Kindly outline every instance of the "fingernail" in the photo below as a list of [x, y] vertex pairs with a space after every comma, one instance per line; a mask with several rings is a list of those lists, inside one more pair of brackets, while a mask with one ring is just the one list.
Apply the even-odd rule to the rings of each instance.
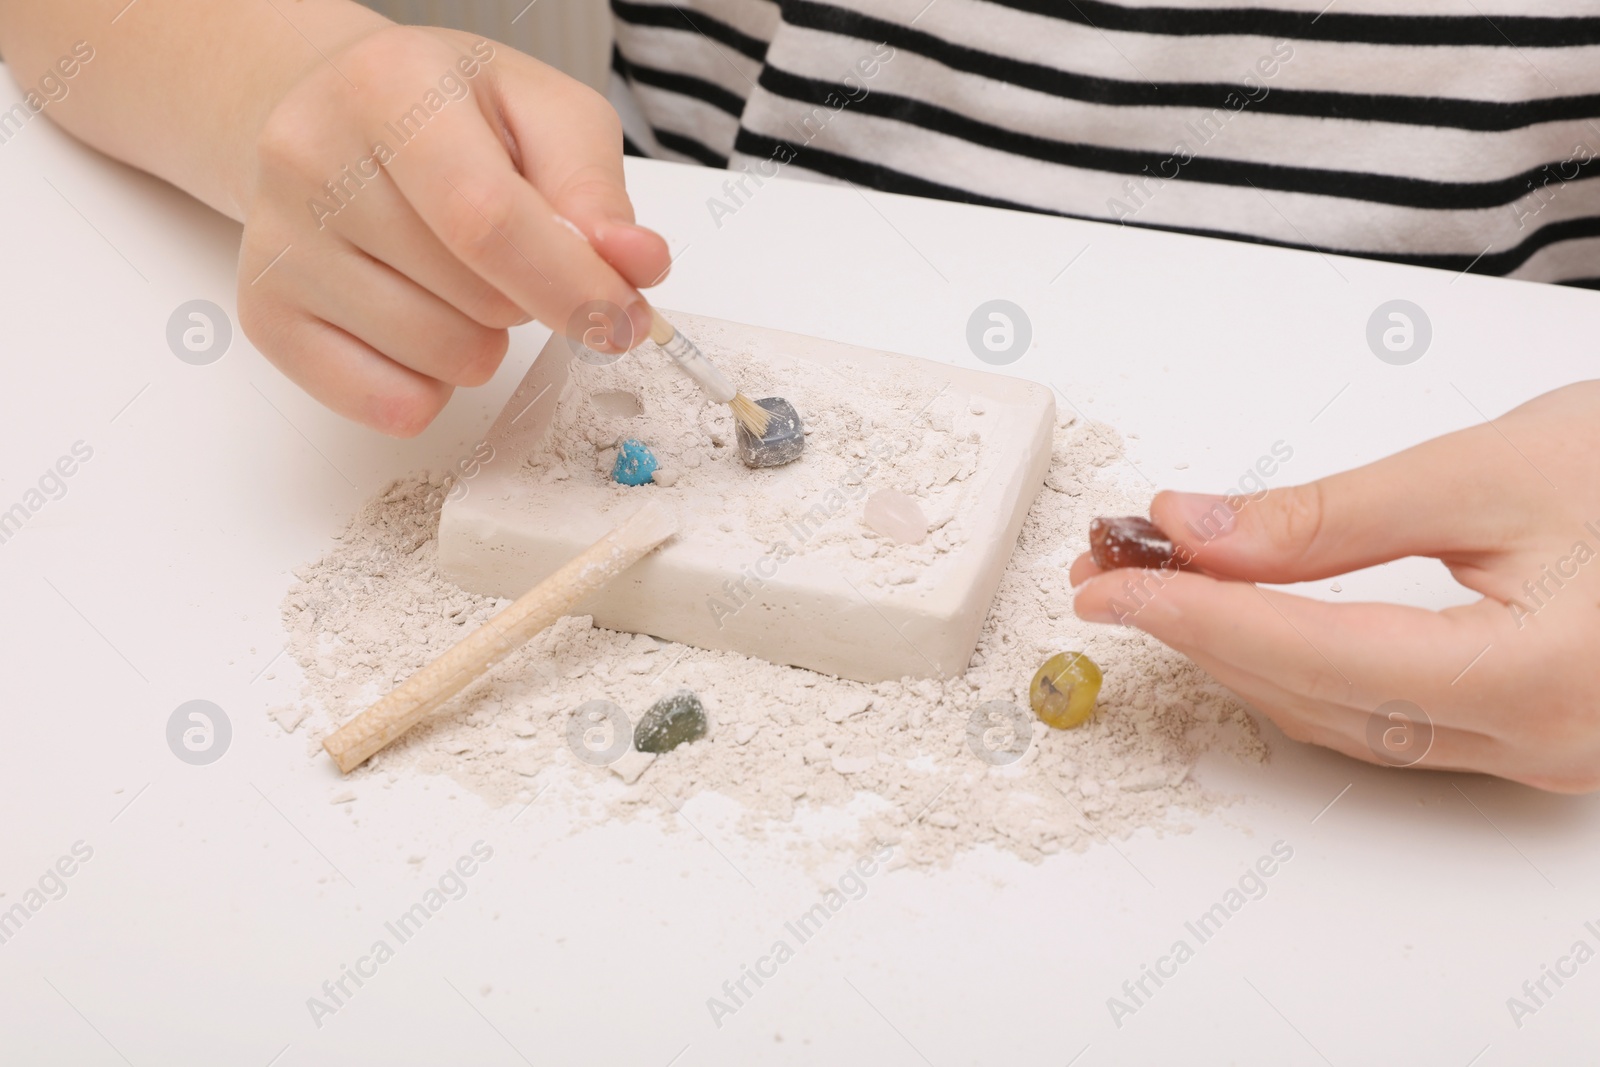
[[1115, 595], [1109, 597], [1092, 595], [1087, 592], [1088, 586], [1098, 578], [1105, 578], [1104, 573], [1088, 579], [1073, 590], [1073, 610], [1081, 620], [1094, 623], [1118, 624], [1123, 622], [1122, 614], [1126, 610], [1118, 602]]
[[1095, 602], [1089, 605], [1085, 605], [1078, 601], [1074, 601], [1074, 611], [1082, 621], [1094, 623], [1116, 623], [1118, 620], [1108, 601]]
[[604, 244], [612, 238], [616, 233], [627, 230], [640, 228], [622, 219], [603, 219], [592, 224], [594, 235], [594, 243]]
[[629, 350], [649, 337], [653, 323], [653, 313], [648, 303], [641, 298], [630, 304], [627, 310], [627, 314], [633, 329], [633, 335], [626, 346]]
[[589, 239], [577, 225], [563, 215], [558, 213], [553, 215], [554, 220], [559, 224], [563, 226], [587, 244], [589, 243]]
[[[1170, 521], [1174, 519], [1181, 525], [1183, 538], [1191, 545], [1208, 543], [1229, 533], [1235, 528], [1236, 505], [1232, 499], [1216, 495], [1179, 492], [1169, 492], [1164, 503], [1164, 517]], [[1170, 535], [1178, 531], [1167, 530]]]
[[514, 326], [521, 326], [526, 325], [534, 321], [535, 316], [531, 314], [528, 314], [514, 324]]

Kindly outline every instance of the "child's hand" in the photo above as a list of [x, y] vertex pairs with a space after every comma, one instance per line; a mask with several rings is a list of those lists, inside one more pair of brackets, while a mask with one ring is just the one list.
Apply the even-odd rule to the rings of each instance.
[[[660, 281], [671, 263], [664, 240], [635, 224], [623, 180], [620, 124], [612, 108], [594, 91], [507, 47], [453, 31], [383, 26], [320, 61], [275, 104], [260, 133], [253, 177], [241, 197], [246, 209], [237, 301], [242, 327], [259, 349], [314, 397], [352, 419], [399, 437], [418, 434], [442, 408], [456, 385], [480, 385], [492, 376], [508, 348], [507, 328], [534, 317], [561, 333], [590, 301], [605, 301], [629, 317], [613, 316], [612, 348], [620, 351], [648, 334], [650, 317], [637, 289]], [[605, 321], [603, 316], [579, 319], [584, 329]]]
[[[1432, 744], [1417, 766], [1486, 772], [1554, 791], [1587, 791], [1600, 787], [1600, 382], [1587, 382], [1541, 396], [1489, 424], [1446, 435], [1371, 465], [1300, 487], [1271, 491], [1235, 513], [1216, 498], [1167, 492], [1155, 497], [1150, 516], [1206, 573], [1100, 572], [1085, 555], [1071, 568], [1079, 616], [1094, 621], [1126, 621], [1182, 652], [1277, 723], [1290, 737], [1327, 746], [1362, 759], [1396, 763], [1385, 730], [1406, 725], [1373, 714], [1390, 700], [1411, 700], [1432, 720]], [[1330, 604], [1260, 589], [1251, 582], [1286, 583], [1324, 578], [1412, 555], [1436, 557], [1483, 600], [1438, 612], [1384, 604]], [[1231, 529], [1208, 539], [1218, 516], [1232, 514]]]

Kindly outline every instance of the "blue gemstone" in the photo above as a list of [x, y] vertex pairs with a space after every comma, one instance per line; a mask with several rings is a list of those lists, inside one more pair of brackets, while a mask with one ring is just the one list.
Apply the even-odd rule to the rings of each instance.
[[619, 447], [612, 473], [614, 480], [623, 485], [636, 486], [649, 483], [658, 466], [658, 460], [646, 445], [635, 439], [626, 439]]

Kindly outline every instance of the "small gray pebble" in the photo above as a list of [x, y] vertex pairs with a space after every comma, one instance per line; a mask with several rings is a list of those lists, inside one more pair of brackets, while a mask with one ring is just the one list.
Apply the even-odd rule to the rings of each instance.
[[767, 397], [754, 402], [771, 414], [765, 434], [758, 438], [740, 425], [736, 426], [738, 449], [741, 460], [748, 466], [755, 468], [780, 466], [799, 458], [805, 447], [804, 429], [799, 414], [788, 401], [780, 397]]
[[681, 744], [703, 738], [707, 732], [707, 720], [703, 706], [697, 695], [691, 690], [684, 688], [658, 700], [634, 726], [634, 748], [640, 752], [661, 754], [670, 751]]

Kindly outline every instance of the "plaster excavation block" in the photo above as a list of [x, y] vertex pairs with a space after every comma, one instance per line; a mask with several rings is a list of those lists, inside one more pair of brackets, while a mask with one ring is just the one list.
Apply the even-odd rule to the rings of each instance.
[[[1021, 379], [685, 314], [667, 314], [747, 396], [783, 396], [797, 409], [807, 438], [803, 456], [785, 466], [751, 469], [740, 461], [734, 420], [725, 405], [713, 404], [649, 344], [604, 367], [575, 359], [565, 338], [552, 337], [487, 435], [494, 455], [443, 507], [438, 554], [443, 573], [471, 592], [516, 598], [655, 495], [676, 506], [681, 533], [579, 609], [602, 627], [755, 656], [863, 682], [958, 675], [965, 669], [1027, 510], [1041, 487], [1051, 454], [1055, 404], [1048, 388]], [[864, 520], [868, 495], [889, 488], [910, 496], [928, 519], [928, 536], [913, 544], [880, 536]], [[672, 479], [628, 487], [614, 482], [601, 458], [621, 439], [639, 439], [653, 451]]]

